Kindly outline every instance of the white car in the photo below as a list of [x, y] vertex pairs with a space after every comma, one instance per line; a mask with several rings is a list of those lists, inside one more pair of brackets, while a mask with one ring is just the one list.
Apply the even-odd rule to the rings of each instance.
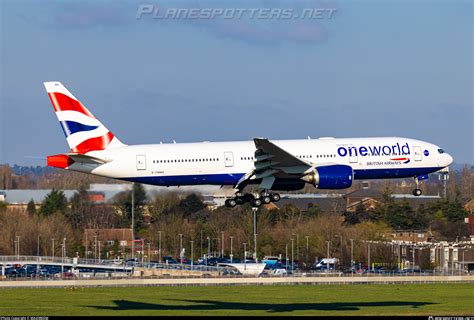
[[272, 274], [274, 275], [278, 275], [282, 276], [287, 274], [287, 273], [286, 269], [282, 268], [276, 268], [272, 270]]

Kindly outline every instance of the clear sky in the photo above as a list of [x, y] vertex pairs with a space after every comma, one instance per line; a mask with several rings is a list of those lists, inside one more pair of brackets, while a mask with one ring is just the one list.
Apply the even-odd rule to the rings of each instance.
[[[60, 81], [77, 97], [122, 141], [129, 144], [143, 143], [239, 140], [247, 140], [256, 136], [274, 139], [317, 137], [405, 136], [429, 141], [440, 145], [453, 155], [457, 163], [474, 163], [473, 72], [473, 1], [310, 1], [139, 1], [4, 1], [0, 2], [1, 19], [0, 128], [0, 163], [42, 165], [44, 161], [29, 156], [42, 156], [69, 151], [66, 142], [42, 83], [46, 81]], [[256, 19], [248, 16], [228, 19], [154, 19], [149, 14], [137, 19], [138, 5], [152, 3], [162, 10], [173, 8], [271, 8], [290, 9], [297, 13], [307, 8], [336, 9], [330, 19], [326, 13], [321, 19]]]

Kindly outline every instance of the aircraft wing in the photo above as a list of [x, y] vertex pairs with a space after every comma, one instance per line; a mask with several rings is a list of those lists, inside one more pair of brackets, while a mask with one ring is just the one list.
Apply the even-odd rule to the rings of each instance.
[[256, 147], [255, 158], [255, 169], [243, 176], [235, 187], [241, 189], [252, 180], [263, 179], [259, 187], [262, 189], [270, 189], [277, 177], [284, 178], [289, 178], [293, 175], [300, 176], [313, 167], [311, 163], [298, 158], [275, 144], [264, 138], [254, 138], [254, 142]]

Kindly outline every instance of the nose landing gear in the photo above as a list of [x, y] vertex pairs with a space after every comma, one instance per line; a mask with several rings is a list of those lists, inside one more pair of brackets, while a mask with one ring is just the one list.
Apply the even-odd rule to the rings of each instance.
[[418, 178], [419, 177], [415, 177], [414, 179], [415, 181], [416, 187], [417, 188], [413, 189], [412, 194], [415, 196], [421, 196], [422, 194], [422, 190], [420, 188], [420, 182]]

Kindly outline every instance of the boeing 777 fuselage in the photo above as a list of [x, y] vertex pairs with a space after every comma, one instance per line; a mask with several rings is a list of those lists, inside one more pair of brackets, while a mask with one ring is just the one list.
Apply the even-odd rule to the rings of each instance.
[[[72, 152], [48, 157], [48, 165], [55, 167], [123, 180], [161, 186], [209, 185], [232, 186], [235, 190], [235, 195], [226, 200], [226, 205], [230, 207], [249, 201], [255, 206], [279, 200], [281, 196], [276, 191], [301, 189], [308, 183], [320, 189], [342, 189], [350, 187], [355, 179], [369, 179], [414, 178], [417, 184], [414, 194], [421, 195], [421, 191], [418, 187], [418, 181], [426, 178], [428, 174], [446, 168], [453, 162], [453, 158], [441, 148], [434, 144], [414, 139], [398, 137], [356, 138], [329, 138], [290, 140], [270, 140], [262, 138], [255, 138], [249, 141], [182, 143], [143, 145], [126, 145], [121, 142], [97, 119], [60, 82], [46, 82], [45, 86]], [[257, 186], [260, 192], [251, 194], [243, 194], [243, 189], [249, 185]]]

